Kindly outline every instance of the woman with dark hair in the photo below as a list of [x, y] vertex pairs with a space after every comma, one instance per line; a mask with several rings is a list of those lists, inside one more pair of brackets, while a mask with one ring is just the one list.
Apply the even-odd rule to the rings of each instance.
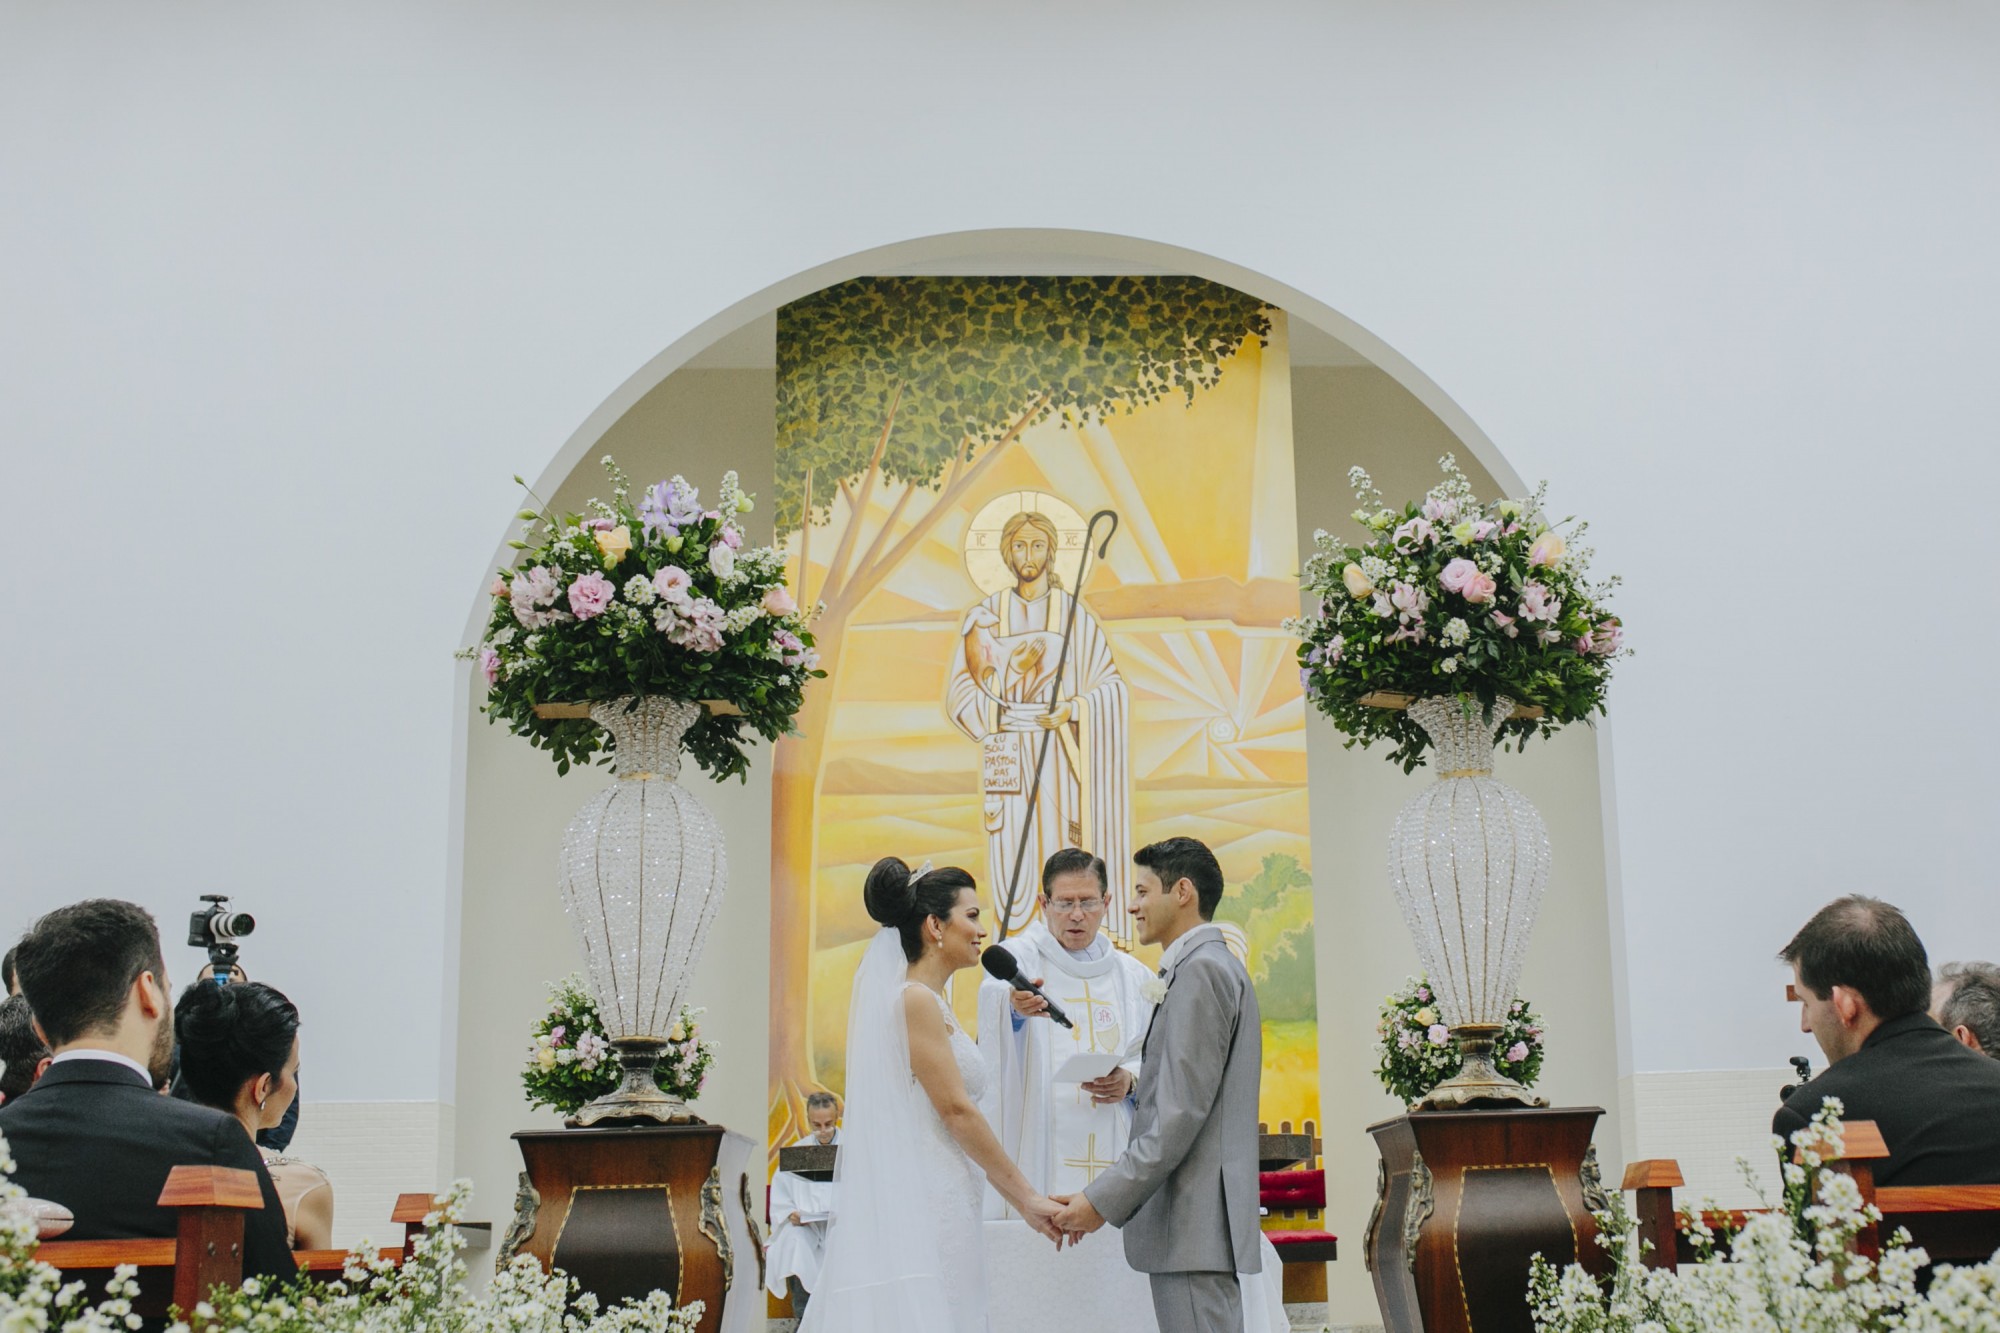
[[987, 1076], [977, 1045], [960, 1027], [944, 994], [951, 974], [978, 964], [984, 935], [974, 880], [961, 868], [919, 868], [889, 856], [872, 867], [864, 887], [865, 908], [882, 927], [868, 946], [853, 984], [846, 1056], [846, 1107], [824, 1263], [800, 1333], [989, 1333], [982, 1244], [983, 1186], [988, 1183], [1032, 1226], [1061, 1245], [1062, 1235], [1050, 1222], [1059, 1206], [1035, 1190], [1007, 1155], [976, 1104]]
[[[280, 1124], [297, 1093], [300, 1019], [296, 1007], [281, 992], [260, 983], [199, 981], [184, 992], [175, 1008], [175, 1035], [179, 1045], [179, 1096], [235, 1115], [254, 1143], [260, 1130]], [[295, 1250], [330, 1249], [334, 1199], [328, 1177], [315, 1166], [260, 1149], [284, 1210], [289, 1242]]]

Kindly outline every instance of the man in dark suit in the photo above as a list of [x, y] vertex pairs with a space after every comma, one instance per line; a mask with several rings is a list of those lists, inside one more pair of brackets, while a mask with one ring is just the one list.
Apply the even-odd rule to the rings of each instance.
[[1813, 1034], [1830, 1064], [1826, 1071], [1794, 1092], [1774, 1116], [1773, 1131], [1786, 1138], [1806, 1125], [1828, 1096], [1840, 1099], [1844, 1121], [1871, 1120], [1877, 1123], [1890, 1155], [1874, 1171], [1878, 1186], [2000, 1184], [2000, 1064], [1961, 1045], [1928, 1015], [1932, 982], [1925, 947], [1899, 909], [1878, 899], [1851, 894], [1821, 908], [1779, 955], [1794, 967], [1802, 1030]]
[[41, 918], [22, 940], [15, 955], [24, 994], [54, 1057], [36, 1086], [0, 1108], [0, 1128], [18, 1165], [14, 1179], [30, 1196], [61, 1203], [75, 1216], [65, 1240], [171, 1238], [177, 1233], [176, 1215], [156, 1204], [171, 1168], [182, 1165], [216, 1165], [255, 1172], [265, 1206], [245, 1214], [244, 1275], [289, 1278], [295, 1273], [280, 1200], [243, 1125], [229, 1114], [157, 1094], [172, 1048], [172, 1009], [157, 929], [149, 914], [131, 903], [99, 898], [59, 909]]

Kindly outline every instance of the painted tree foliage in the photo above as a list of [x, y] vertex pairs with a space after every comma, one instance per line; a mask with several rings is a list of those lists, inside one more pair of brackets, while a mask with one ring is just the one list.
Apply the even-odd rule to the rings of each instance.
[[[1129, 411], [1173, 393], [1193, 397], [1220, 379], [1221, 365], [1248, 339], [1269, 334], [1269, 312], [1253, 297], [1203, 280], [1183, 277], [861, 278], [823, 291], [780, 310], [778, 331], [777, 444], [778, 538], [800, 531], [804, 560], [826, 563], [824, 581], [798, 589], [801, 601], [825, 604], [814, 628], [822, 663], [837, 676], [851, 618], [943, 518], [965, 499], [1000, 452], [1031, 425], [1053, 419], [1065, 426]], [[772, 1004], [772, 1145], [790, 1142], [804, 1124], [803, 1096], [814, 1088], [803, 1003], [811, 946], [807, 931], [814, 832], [814, 790], [834, 691], [830, 683], [808, 690], [795, 735], [779, 741], [774, 750], [774, 822]], [[815, 548], [815, 528], [827, 527], [837, 512], [845, 518], [831, 553]], [[931, 492], [930, 502], [912, 507], [918, 492]]]

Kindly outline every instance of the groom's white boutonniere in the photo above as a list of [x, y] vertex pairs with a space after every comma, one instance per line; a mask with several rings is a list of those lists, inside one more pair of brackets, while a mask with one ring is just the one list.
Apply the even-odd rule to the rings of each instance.
[[1162, 1003], [1167, 993], [1167, 983], [1163, 980], [1156, 977], [1147, 980], [1141, 983], [1140, 992], [1143, 999], [1156, 1006]]

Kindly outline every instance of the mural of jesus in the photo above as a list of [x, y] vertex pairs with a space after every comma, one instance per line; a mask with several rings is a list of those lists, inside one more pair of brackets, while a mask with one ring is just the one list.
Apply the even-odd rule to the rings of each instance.
[[[1106, 927], [1119, 943], [1129, 943], [1128, 905], [1132, 818], [1128, 761], [1129, 697], [1101, 624], [1079, 603], [1066, 661], [1061, 648], [1074, 594], [1065, 590], [1054, 562], [1061, 544], [1056, 523], [1039, 511], [1024, 509], [1009, 517], [1000, 532], [999, 553], [1014, 581], [975, 604], [962, 620], [946, 692], [946, 709], [953, 726], [981, 746], [980, 776], [990, 892], [1010, 934], [1029, 924], [1039, 898], [1038, 868], [1057, 850], [1074, 845], [1102, 855], [1111, 877]], [[1035, 763], [1046, 736], [1050, 746], [1038, 787], [1035, 782]], [[1013, 871], [1017, 855], [1024, 859], [1017, 880]]]

